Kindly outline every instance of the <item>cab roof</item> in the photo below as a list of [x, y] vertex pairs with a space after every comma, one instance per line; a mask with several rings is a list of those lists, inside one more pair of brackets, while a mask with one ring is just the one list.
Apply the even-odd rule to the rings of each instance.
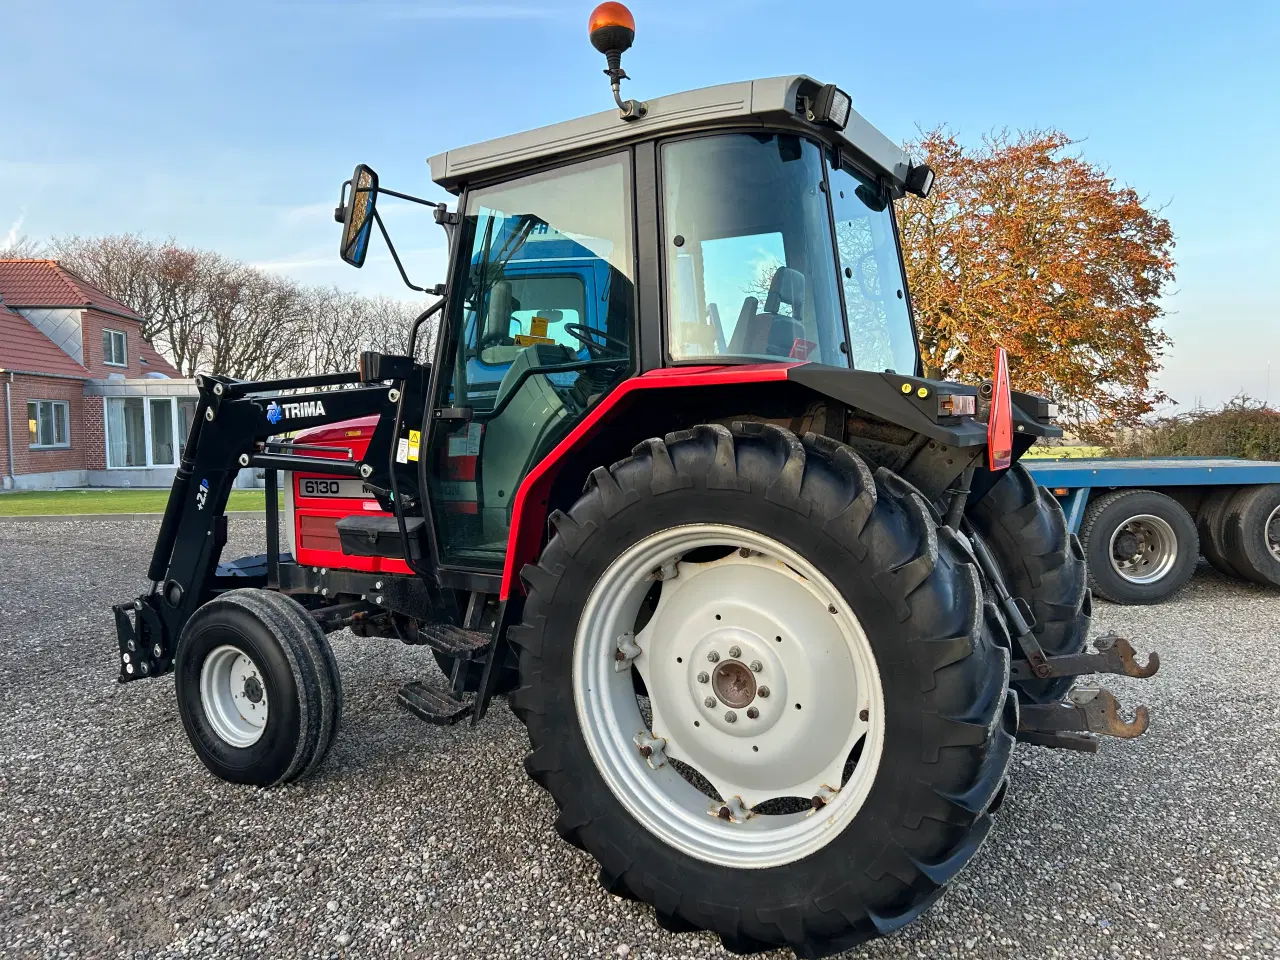
[[889, 180], [895, 196], [902, 192], [911, 163], [910, 156], [853, 109], [843, 132], [804, 121], [799, 101], [802, 96], [812, 96], [822, 84], [802, 74], [713, 86], [647, 100], [645, 117], [624, 121], [615, 109], [451, 150], [429, 158], [433, 181], [456, 195], [469, 183], [482, 182], [558, 159], [675, 132], [725, 126], [756, 126], [805, 128], [838, 149], [849, 151], [865, 166]]

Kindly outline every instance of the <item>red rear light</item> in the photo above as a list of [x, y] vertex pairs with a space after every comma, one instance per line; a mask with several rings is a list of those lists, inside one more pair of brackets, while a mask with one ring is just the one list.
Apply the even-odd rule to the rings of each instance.
[[988, 423], [988, 452], [989, 468], [993, 471], [1008, 469], [1012, 463], [1012, 404], [1006, 351], [1002, 348], [997, 348], [996, 362], [993, 380], [994, 386]]

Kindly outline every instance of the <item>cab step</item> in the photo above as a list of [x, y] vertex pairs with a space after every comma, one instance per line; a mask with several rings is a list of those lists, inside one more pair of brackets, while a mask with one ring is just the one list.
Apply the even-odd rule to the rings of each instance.
[[397, 695], [397, 701], [409, 711], [425, 721], [437, 725], [453, 725], [472, 712], [474, 704], [471, 700], [458, 700], [449, 691], [421, 681], [412, 681], [401, 688]]
[[491, 634], [486, 630], [474, 630], [448, 624], [436, 623], [427, 623], [419, 626], [418, 630], [422, 643], [447, 656], [459, 659], [470, 660], [483, 658], [490, 644]]

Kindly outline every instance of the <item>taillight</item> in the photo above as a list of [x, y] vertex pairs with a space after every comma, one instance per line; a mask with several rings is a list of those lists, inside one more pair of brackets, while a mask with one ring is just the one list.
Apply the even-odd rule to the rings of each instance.
[[989, 468], [993, 471], [1008, 469], [1012, 463], [1012, 436], [1013, 432], [1011, 392], [1006, 351], [1002, 348], [997, 348], [995, 371], [993, 379], [993, 391], [988, 422], [988, 454]]

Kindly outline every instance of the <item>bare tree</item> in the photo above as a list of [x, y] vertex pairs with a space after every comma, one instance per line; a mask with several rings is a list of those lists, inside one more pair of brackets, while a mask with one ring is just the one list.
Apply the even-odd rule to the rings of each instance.
[[31, 240], [27, 235], [11, 236], [3, 238], [4, 246], [0, 246], [0, 259], [29, 259], [40, 258], [46, 255], [43, 247], [37, 242]]

